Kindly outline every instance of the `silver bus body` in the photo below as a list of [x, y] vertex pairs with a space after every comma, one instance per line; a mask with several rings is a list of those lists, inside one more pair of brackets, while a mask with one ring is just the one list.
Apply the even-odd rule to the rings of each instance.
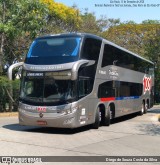
[[[22, 65], [23, 70], [21, 84], [21, 91], [19, 105], [19, 124], [24, 125], [43, 126], [47, 127], [72, 128], [80, 127], [86, 125], [93, 124], [95, 128], [98, 128], [100, 123], [104, 125], [109, 125], [111, 119], [133, 113], [138, 112], [141, 114], [146, 113], [148, 108], [152, 107], [153, 103], [154, 87], [154, 66], [152, 62], [141, 57], [102, 38], [89, 34], [74, 33], [72, 34], [65, 34], [49, 36], [38, 38], [38, 40], [45, 40], [43, 39], [58, 37], [63, 38], [72, 36], [81, 38], [80, 39], [78, 51], [76, 45], [73, 51], [77, 50], [77, 59], [61, 63], [49, 61], [46, 65], [45, 62], [41, 64], [29, 62], [25, 61]], [[60, 92], [60, 94], [54, 95], [46, 95], [54, 89], [50, 87], [53, 83], [57, 83], [57, 88]], [[66, 99], [62, 98], [62, 95], [66, 95], [70, 90], [65, 88], [72, 88], [72, 99]], [[37, 84], [41, 84], [42, 81], [44, 81], [41, 86], [39, 86], [36, 94], [32, 95], [33, 88], [36, 88]], [[8, 70], [9, 77], [11, 77], [13, 67]], [[62, 44], [62, 40], [57, 40], [58, 44]], [[64, 58], [69, 58], [67, 54], [63, 54]], [[37, 93], [43, 91], [39, 96], [35, 97]], [[132, 59], [137, 61], [132, 65]], [[33, 55], [29, 55], [29, 59], [30, 61]], [[92, 54], [85, 55], [87, 51]], [[72, 56], [76, 57], [72, 50]], [[56, 44], [50, 41], [49, 44]], [[57, 56], [52, 59], [55, 61]], [[75, 40], [78, 44], [78, 39]], [[49, 91], [47, 93], [47, 86]], [[52, 105], [52, 99], [54, 102]]]

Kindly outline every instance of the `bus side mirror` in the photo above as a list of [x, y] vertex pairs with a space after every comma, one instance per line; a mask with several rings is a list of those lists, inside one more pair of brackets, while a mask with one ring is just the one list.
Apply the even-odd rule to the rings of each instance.
[[21, 62], [13, 64], [8, 68], [8, 76], [9, 80], [12, 80], [13, 78], [13, 70], [14, 68], [22, 66], [24, 63], [25, 62]]
[[71, 80], [76, 80], [77, 78], [78, 71], [81, 66], [84, 66], [88, 64], [89, 62], [89, 60], [80, 60], [78, 61], [73, 65], [72, 70], [72, 75]]

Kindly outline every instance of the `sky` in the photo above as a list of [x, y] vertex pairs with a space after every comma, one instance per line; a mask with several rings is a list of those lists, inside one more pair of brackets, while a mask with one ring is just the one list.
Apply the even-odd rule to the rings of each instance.
[[97, 18], [100, 18], [101, 15], [103, 15], [107, 17], [108, 18], [120, 19], [122, 23], [123, 22], [129, 21], [131, 20], [136, 22], [137, 23], [141, 23], [142, 21], [150, 19], [155, 20], [160, 20], [160, 0], [55, 0], [55, 2], [60, 2], [68, 6], [73, 6], [73, 4], [76, 4], [81, 11], [84, 12], [87, 7], [89, 12], [94, 12]]

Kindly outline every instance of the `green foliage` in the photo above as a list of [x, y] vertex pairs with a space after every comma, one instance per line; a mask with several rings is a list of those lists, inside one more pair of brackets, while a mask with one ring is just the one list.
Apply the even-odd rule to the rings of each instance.
[[45, 8], [45, 5], [44, 5], [37, 0], [13, 0], [1, 0], [0, 11], [2, 17], [0, 17], [0, 31], [1, 33], [5, 33], [5, 35], [11, 39], [19, 36], [16, 35], [21, 35], [26, 32], [28, 32], [33, 39], [37, 34], [37, 33], [42, 27], [46, 21], [45, 22], [45, 18], [47, 13], [47, 8]]
[[83, 15], [81, 15], [82, 18], [82, 22], [81, 26], [79, 30], [80, 32], [84, 32], [89, 33], [96, 34], [101, 31], [100, 30], [100, 29], [97, 23], [97, 21], [95, 15], [92, 13], [87, 13], [87, 12]]
[[142, 24], [160, 24], [160, 21], [158, 20], [146, 20], [142, 21]]
[[149, 58], [150, 60], [155, 62], [155, 85], [156, 93], [159, 93], [160, 95], [160, 84], [159, 86], [160, 82], [160, 28], [158, 29], [156, 29], [153, 34], [153, 31], [149, 33], [148, 33], [146, 42], [145, 42], [144, 46], [145, 52], [145, 56]]
[[47, 9], [49, 10], [47, 18], [47, 28], [44, 28], [44, 31], [48, 33], [50, 32], [54, 33], [65, 32], [70, 32], [77, 31], [80, 25], [81, 21], [80, 13], [78, 9], [75, 7], [68, 7], [61, 3], [58, 3], [53, 0], [41, 0], [39, 1], [46, 5]]
[[9, 81], [7, 77], [4, 77], [0, 76], [0, 112], [9, 111], [9, 105], [10, 99], [9, 94], [10, 90], [8, 89], [11, 89], [13, 94], [13, 99], [15, 102], [13, 104], [13, 109], [11, 110], [16, 111], [17, 111], [18, 104], [19, 92], [19, 86], [20, 82], [19, 80], [13, 81]]
[[82, 22], [80, 27], [79, 30], [81, 32], [91, 33], [97, 35], [104, 37], [103, 35], [103, 31], [105, 31], [109, 29], [111, 27], [116, 26], [120, 24], [120, 20], [118, 19], [111, 19], [113, 18], [108, 19], [107, 17], [102, 15], [99, 19], [97, 19], [94, 13], [92, 13], [88, 12], [88, 9], [85, 9], [85, 13], [83, 14], [81, 14]]
[[[0, 52], [0, 56], [4, 57], [3, 58], [3, 64], [8, 63], [9, 65], [13, 63], [16, 59], [16, 61], [20, 59], [24, 51], [24, 45], [27, 48], [32, 39], [36, 37], [40, 32], [40, 31], [45, 24], [46, 26], [46, 21], [45, 19], [48, 11], [44, 4], [40, 3], [39, 0], [33, 0], [35, 1], [29, 0], [17, 0], [11, 1], [13, 0], [9, 0], [7, 1], [3, 1], [4, 5], [5, 6], [1, 8], [2, 15], [4, 15], [0, 25], [0, 33], [2, 38], [2, 35], [4, 39], [3, 44], [1, 41], [2, 52]], [[5, 8], [5, 11], [3, 11], [3, 8]]]
[[108, 30], [103, 33], [103, 36], [109, 40], [127, 49], [143, 56], [145, 56], [145, 52], [144, 47], [145, 44], [148, 39], [148, 35], [151, 34], [156, 35], [156, 32], [159, 28], [160, 30], [160, 25], [158, 24], [120, 24], [122, 25], [110, 27], [109, 30]]

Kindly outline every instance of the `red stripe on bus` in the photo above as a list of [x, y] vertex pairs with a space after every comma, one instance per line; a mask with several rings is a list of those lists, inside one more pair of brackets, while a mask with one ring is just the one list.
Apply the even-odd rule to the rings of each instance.
[[101, 98], [100, 100], [104, 102], [109, 101], [114, 101], [115, 99], [115, 97], [111, 97], [107, 98]]

